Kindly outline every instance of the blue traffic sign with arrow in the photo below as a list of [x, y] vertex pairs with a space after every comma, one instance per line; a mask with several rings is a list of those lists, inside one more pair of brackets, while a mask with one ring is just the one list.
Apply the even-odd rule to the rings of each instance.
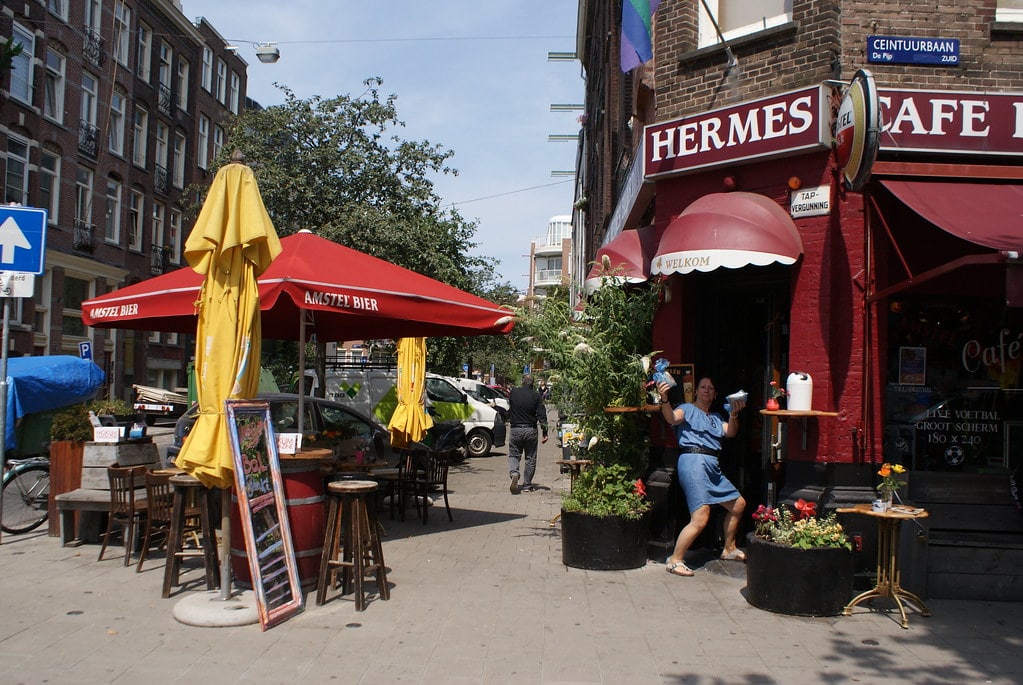
[[45, 209], [15, 206], [0, 206], [0, 271], [5, 271], [41, 275], [44, 270], [44, 263], [47, 214]]

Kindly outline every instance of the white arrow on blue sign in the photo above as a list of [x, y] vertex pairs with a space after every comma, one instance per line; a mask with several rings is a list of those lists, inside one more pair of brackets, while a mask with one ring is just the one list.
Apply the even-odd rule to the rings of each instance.
[[44, 265], [47, 213], [45, 209], [14, 206], [0, 206], [0, 270], [5, 271], [41, 275], [44, 270]]

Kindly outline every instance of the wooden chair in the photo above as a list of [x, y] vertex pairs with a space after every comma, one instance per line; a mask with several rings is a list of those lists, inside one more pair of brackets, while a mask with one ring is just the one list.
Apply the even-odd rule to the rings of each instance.
[[116, 465], [109, 465], [107, 470], [110, 489], [110, 504], [107, 527], [103, 539], [98, 561], [102, 560], [111, 535], [115, 527], [120, 526], [124, 543], [124, 566], [129, 566], [131, 553], [135, 540], [136, 525], [147, 510], [147, 501], [136, 502], [135, 492], [136, 484], [141, 485], [143, 475], [147, 470], [145, 466], [129, 466], [123, 467]]
[[444, 502], [449, 521], [454, 521], [448, 499], [448, 491], [447, 482], [452, 450], [431, 450], [426, 455], [423, 471], [420, 471], [417, 477], [421, 484], [420, 488], [424, 497], [422, 513], [423, 523], [427, 523], [427, 508], [425, 498], [433, 491], [438, 490], [443, 493]]
[[170, 528], [173, 498], [173, 489], [170, 483], [171, 473], [156, 473], [147, 470], [144, 475], [148, 506], [142, 545], [136, 571], [140, 573], [151, 545], [152, 534], [157, 533], [160, 537], [160, 548], [166, 547]]
[[417, 514], [425, 517], [425, 502], [420, 498], [425, 495], [424, 490], [425, 486], [420, 477], [422, 473], [420, 464], [422, 451], [411, 449], [401, 449], [399, 452], [401, 456], [397, 469], [378, 469], [373, 472], [373, 478], [390, 494], [390, 516], [393, 520], [395, 507], [399, 510], [401, 520], [405, 521], [405, 510], [407, 502], [411, 497], [417, 509]]

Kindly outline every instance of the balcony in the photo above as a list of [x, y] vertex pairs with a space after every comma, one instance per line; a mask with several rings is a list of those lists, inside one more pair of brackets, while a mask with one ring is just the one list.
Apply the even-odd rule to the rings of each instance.
[[102, 66], [105, 58], [104, 51], [104, 40], [96, 30], [86, 25], [83, 29], [84, 40], [83, 43], [83, 53], [85, 58], [92, 64], [97, 67]]
[[165, 166], [155, 165], [154, 170], [154, 191], [162, 194], [166, 194], [168, 189], [168, 171]]
[[158, 108], [161, 113], [167, 116], [171, 116], [173, 109], [173, 102], [172, 91], [169, 85], [161, 83], [159, 86], [159, 97]]
[[95, 237], [94, 239], [95, 226], [79, 219], [75, 219], [73, 229], [72, 246], [74, 250], [92, 253], [95, 247]]
[[534, 284], [535, 287], [548, 287], [562, 284], [563, 269], [545, 269], [535, 271]]
[[96, 159], [98, 148], [98, 128], [85, 120], [80, 120], [79, 127], [79, 133], [78, 148], [80, 153], [93, 159]]
[[152, 251], [151, 272], [155, 275], [163, 274], [166, 270], [169, 260], [169, 248], [158, 246], [154, 246]]

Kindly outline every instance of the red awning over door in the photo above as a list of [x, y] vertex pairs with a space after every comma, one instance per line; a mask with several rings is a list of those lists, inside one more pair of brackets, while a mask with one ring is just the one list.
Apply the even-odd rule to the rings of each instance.
[[882, 184], [902, 202], [920, 216], [944, 231], [975, 244], [1001, 251], [1023, 253], [1023, 185], [969, 182], [882, 180]]
[[585, 279], [585, 290], [590, 293], [600, 287], [606, 281], [616, 284], [645, 282], [650, 277], [650, 263], [657, 247], [653, 226], [646, 226], [633, 230], [625, 230], [610, 242], [599, 249], [595, 256], [594, 263]]
[[803, 247], [798, 230], [786, 211], [771, 199], [759, 194], [744, 192], [706, 194], [692, 203], [669, 225], [662, 236], [651, 266], [652, 274], [689, 273], [693, 271], [707, 272], [722, 267], [734, 269], [750, 265], [763, 266], [776, 262], [790, 266], [803, 254]]

